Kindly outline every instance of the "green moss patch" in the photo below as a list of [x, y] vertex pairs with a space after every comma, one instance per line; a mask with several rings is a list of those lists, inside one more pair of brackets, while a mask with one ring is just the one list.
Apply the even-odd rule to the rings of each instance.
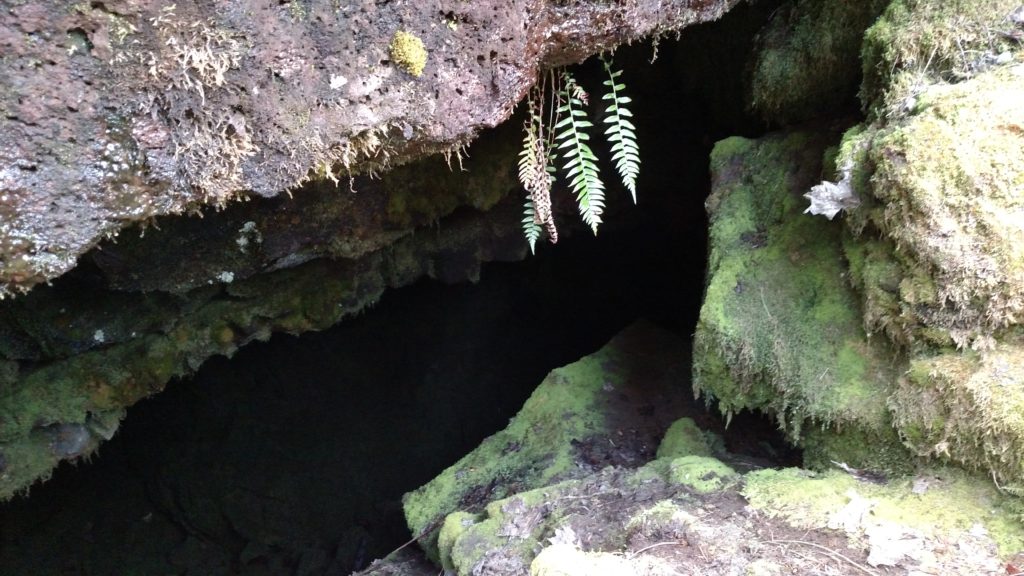
[[951, 460], [972, 469], [980, 469], [991, 475], [998, 483], [1018, 494], [1024, 494], [1024, 345], [1016, 342], [999, 344], [996, 349], [982, 353], [950, 351], [936, 355], [916, 358], [893, 398], [893, 408], [899, 428], [907, 442], [922, 454]]
[[695, 337], [693, 374], [695, 391], [718, 401], [719, 409], [728, 416], [745, 408], [771, 412], [794, 440], [799, 440], [806, 421], [832, 429], [860, 429], [882, 435], [891, 425], [886, 403], [895, 376], [894, 363], [884, 350], [865, 336], [858, 299], [845, 280], [839, 224], [801, 214], [807, 202], [801, 196], [820, 176], [822, 154], [831, 137], [822, 134], [794, 133], [769, 136], [757, 141], [733, 138], [718, 143], [712, 154], [713, 192], [708, 201], [711, 246], [708, 286]]

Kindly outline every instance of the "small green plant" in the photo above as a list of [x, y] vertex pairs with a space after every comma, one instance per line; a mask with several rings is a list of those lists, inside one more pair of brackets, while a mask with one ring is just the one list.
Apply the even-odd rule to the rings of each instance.
[[[519, 178], [527, 192], [522, 223], [524, 234], [533, 253], [537, 241], [546, 232], [551, 243], [557, 243], [558, 235], [552, 211], [551, 192], [556, 181], [555, 161], [559, 160], [570, 190], [574, 194], [581, 218], [596, 235], [605, 205], [605, 184], [601, 178], [597, 158], [590, 145], [590, 135], [587, 130], [594, 127], [587, 113], [588, 95], [572, 74], [563, 69], [557, 69], [544, 76], [532, 90], [528, 99], [528, 114], [524, 126], [524, 139], [519, 164]], [[607, 102], [604, 135], [611, 146], [612, 160], [624, 186], [636, 203], [636, 183], [639, 172], [640, 157], [631, 112], [627, 106], [632, 100], [623, 94], [626, 86], [618, 79], [623, 71], [614, 69], [610, 59], [602, 55], [601, 61], [608, 78], [603, 84], [608, 88], [601, 100]]]

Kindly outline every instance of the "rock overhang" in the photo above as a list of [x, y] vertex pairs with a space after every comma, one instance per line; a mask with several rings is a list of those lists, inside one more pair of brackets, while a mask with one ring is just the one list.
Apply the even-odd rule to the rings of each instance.
[[[332, 179], [358, 172], [376, 172], [427, 154], [458, 149], [482, 130], [505, 121], [542, 68], [577, 62], [616, 45], [720, 17], [740, 0], [640, 0], [624, 3], [511, 0], [363, 3], [307, 0], [284, 3], [242, 2], [211, 8], [192, 2], [165, 3], [128, 0], [98, 3], [45, 2], [13, 6], [0, 17], [0, 44], [3, 54], [0, 103], [0, 249], [0, 293], [27, 290], [73, 269], [81, 254], [122, 229], [164, 215], [192, 212], [249, 196], [276, 196], [311, 178]], [[392, 59], [391, 42], [398, 32], [422, 43], [428, 56], [417, 76]]]

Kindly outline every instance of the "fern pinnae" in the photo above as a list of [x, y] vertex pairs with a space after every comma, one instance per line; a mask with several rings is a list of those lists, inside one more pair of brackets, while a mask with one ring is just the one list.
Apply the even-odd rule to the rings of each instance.
[[566, 72], [564, 76], [565, 83], [561, 95], [563, 101], [558, 111], [562, 118], [555, 126], [558, 149], [562, 150], [563, 167], [570, 183], [570, 188], [575, 195], [582, 219], [596, 234], [604, 207], [604, 185], [600, 179], [596, 156], [588, 144], [590, 137], [584, 130], [594, 125], [587, 119], [584, 105], [585, 93], [572, 76]]
[[622, 74], [622, 70], [613, 71], [611, 62], [602, 54], [601, 61], [609, 78], [602, 83], [608, 87], [608, 91], [601, 99], [611, 101], [606, 110], [605, 122], [608, 127], [605, 132], [608, 141], [612, 143], [612, 159], [624, 185], [631, 193], [634, 203], [636, 203], [636, 182], [639, 172], [640, 156], [633, 123], [629, 120], [634, 114], [625, 106], [631, 103], [631, 99], [621, 94], [626, 85], [618, 81], [618, 77]]

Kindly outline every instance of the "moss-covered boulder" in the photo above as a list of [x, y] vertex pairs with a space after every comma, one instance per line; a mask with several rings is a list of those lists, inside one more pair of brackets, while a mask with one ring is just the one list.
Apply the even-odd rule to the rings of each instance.
[[[710, 220], [710, 253], [708, 283], [694, 342], [693, 384], [696, 392], [716, 401], [726, 417], [741, 410], [760, 410], [774, 415], [793, 440], [800, 441], [809, 427], [830, 437], [807, 445], [812, 462], [845, 461], [851, 465], [895, 469], [906, 467], [907, 461], [891, 429], [891, 421], [886, 404], [897, 373], [894, 360], [880, 343], [864, 336], [858, 298], [848, 284], [841, 246], [842, 225], [802, 214], [806, 203], [801, 196], [820, 176], [823, 152], [833, 137], [826, 133], [785, 133], [754, 140], [731, 138], [718, 143], [712, 154], [713, 191], [707, 203]], [[866, 451], [860, 441], [870, 436], [877, 444]]]
[[[438, 554], [436, 529], [447, 515], [459, 510], [477, 514], [487, 505], [489, 517], [497, 517], [501, 506], [487, 503], [560, 480], [580, 477], [609, 465], [637, 466], [652, 458], [663, 433], [687, 406], [687, 344], [675, 335], [642, 321], [623, 332], [600, 350], [572, 364], [551, 371], [506, 429], [486, 439], [479, 447], [424, 486], [404, 496], [404, 511], [413, 534], [432, 533], [419, 541], [433, 558], [448, 564], [449, 551]], [[444, 523], [440, 539], [451, 544], [467, 516]], [[466, 539], [461, 546], [471, 546]]]
[[873, 288], [886, 283], [892, 297], [870, 311], [869, 323], [875, 328], [898, 327], [888, 333], [900, 344], [910, 345], [922, 340], [927, 344], [985, 347], [1000, 330], [1024, 320], [1024, 144], [1024, 64], [1003, 67], [955, 85], [934, 85], [918, 95], [913, 113], [898, 121], [872, 125], [848, 134], [840, 162], [862, 173], [852, 181], [855, 191], [868, 202], [854, 220], [857, 230], [866, 228], [882, 236], [881, 244], [852, 250], [870, 251], [856, 259], [866, 259], [858, 281]]

